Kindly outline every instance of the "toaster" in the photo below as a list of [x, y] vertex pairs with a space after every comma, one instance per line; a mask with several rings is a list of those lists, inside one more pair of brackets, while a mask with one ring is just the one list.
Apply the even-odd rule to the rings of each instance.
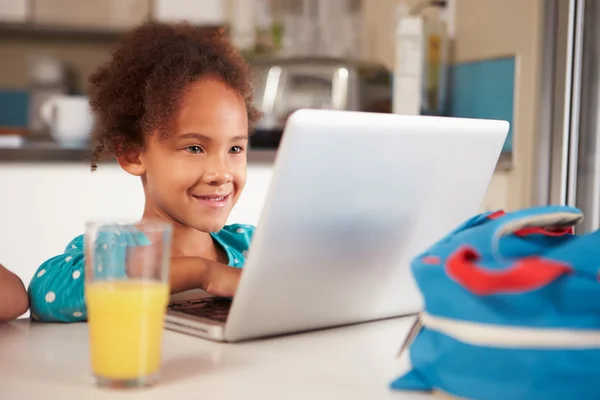
[[254, 105], [263, 115], [255, 126], [250, 145], [256, 148], [277, 148], [288, 116], [297, 109], [326, 109], [360, 111], [392, 113], [392, 73], [385, 66], [372, 62], [342, 58], [316, 56], [302, 57], [266, 57], [249, 60], [254, 74]]

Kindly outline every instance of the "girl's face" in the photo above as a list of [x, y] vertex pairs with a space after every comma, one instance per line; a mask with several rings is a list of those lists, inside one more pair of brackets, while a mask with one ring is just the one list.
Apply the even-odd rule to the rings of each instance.
[[124, 169], [131, 173], [142, 177], [146, 199], [146, 214], [160, 216], [203, 232], [215, 232], [220, 230], [226, 223], [231, 210], [239, 198], [246, 181], [248, 134], [248, 119], [244, 99], [219, 79], [204, 78], [191, 85], [182, 98], [178, 112], [173, 121], [172, 130], [166, 139], [155, 133], [147, 137], [145, 148], [134, 157], [126, 155], [118, 160]]

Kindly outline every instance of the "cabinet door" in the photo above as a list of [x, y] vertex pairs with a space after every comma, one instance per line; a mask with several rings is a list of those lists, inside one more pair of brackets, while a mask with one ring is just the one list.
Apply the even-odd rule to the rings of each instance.
[[97, 0], [91, 1], [69, 0], [33, 0], [32, 18], [33, 22], [41, 25], [62, 28], [97, 29], [128, 29], [144, 21], [148, 18], [150, 7], [150, 0]]
[[16, 23], [21, 22], [26, 22], [28, 18], [28, 13], [29, 9], [27, 0], [0, 0], [0, 22], [12, 22]]

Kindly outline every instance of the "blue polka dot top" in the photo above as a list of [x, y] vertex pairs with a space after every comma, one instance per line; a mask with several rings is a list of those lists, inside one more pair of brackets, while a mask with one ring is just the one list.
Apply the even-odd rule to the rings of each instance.
[[[31, 319], [46, 322], [78, 322], [87, 320], [87, 315], [84, 294], [84, 244], [83, 234], [70, 241], [63, 254], [49, 259], [38, 268], [29, 285], [29, 291]], [[228, 257], [228, 266], [243, 268], [255, 228], [249, 225], [233, 224], [225, 226], [220, 232], [210, 234], [217, 243], [221, 245]]]

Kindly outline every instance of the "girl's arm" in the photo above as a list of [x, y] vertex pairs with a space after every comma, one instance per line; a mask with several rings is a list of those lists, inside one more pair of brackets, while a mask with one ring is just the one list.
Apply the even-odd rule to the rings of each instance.
[[[63, 254], [52, 258], [43, 263], [36, 272], [29, 286], [29, 294], [32, 319], [47, 322], [77, 322], [87, 320], [87, 314], [84, 295], [84, 271], [85, 267], [83, 237], [79, 236], [70, 243]], [[239, 281], [241, 270], [233, 267], [196, 257], [171, 258], [170, 276], [171, 293], [177, 293], [191, 289], [200, 288], [216, 296], [233, 296]]]
[[19, 277], [1, 265], [0, 266], [0, 322], [4, 322], [9, 321], [18, 317], [27, 311], [29, 304], [27, 293], [23, 284]]

